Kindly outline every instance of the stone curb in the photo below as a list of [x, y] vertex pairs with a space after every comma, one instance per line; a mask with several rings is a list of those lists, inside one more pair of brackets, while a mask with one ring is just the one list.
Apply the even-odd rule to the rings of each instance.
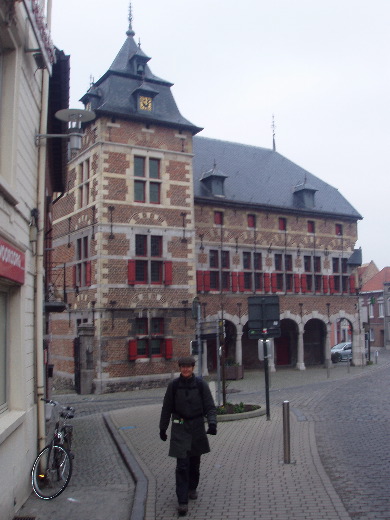
[[148, 491], [148, 480], [142, 469], [129, 449], [121, 435], [118, 432], [110, 416], [109, 411], [103, 414], [104, 422], [119, 451], [135, 482], [135, 493], [131, 511], [130, 520], [144, 520], [145, 516], [145, 509]]
[[260, 408], [259, 409], [235, 414], [227, 414], [217, 415], [217, 422], [224, 422], [231, 421], [240, 420], [258, 417], [266, 414], [266, 410]]

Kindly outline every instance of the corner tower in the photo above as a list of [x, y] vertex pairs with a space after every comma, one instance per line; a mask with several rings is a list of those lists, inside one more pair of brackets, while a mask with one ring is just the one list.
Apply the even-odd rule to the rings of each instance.
[[171, 92], [171, 83], [153, 75], [148, 64], [150, 59], [135, 42], [131, 16], [125, 42], [108, 70], [82, 97], [83, 104], [96, 113], [96, 119], [86, 126], [82, 150], [69, 161], [67, 190], [55, 205], [54, 242], [55, 263], [63, 268], [69, 313], [53, 317], [50, 350], [58, 382], [71, 384], [74, 375], [76, 387], [82, 393], [111, 391], [140, 385], [140, 379], [147, 382], [169, 376], [176, 367], [177, 356], [187, 354], [194, 326], [188, 312], [196, 292], [194, 256], [194, 224], [192, 158], [192, 136], [202, 130], [181, 116]]

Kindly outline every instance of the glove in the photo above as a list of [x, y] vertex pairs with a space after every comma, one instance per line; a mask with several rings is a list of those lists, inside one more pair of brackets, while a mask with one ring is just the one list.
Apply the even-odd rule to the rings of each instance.
[[165, 442], [167, 439], [167, 435], [165, 430], [160, 430], [160, 439]]
[[216, 435], [217, 433], [217, 428], [216, 424], [210, 424], [206, 433], [210, 435]]

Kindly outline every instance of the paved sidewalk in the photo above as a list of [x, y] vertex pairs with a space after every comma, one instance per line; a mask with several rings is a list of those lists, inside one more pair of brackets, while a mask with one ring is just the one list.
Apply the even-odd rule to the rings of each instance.
[[[217, 437], [209, 437], [212, 452], [202, 457], [201, 476], [198, 501], [190, 501], [188, 519], [234, 520], [287, 520], [351, 520], [322, 465], [317, 449], [311, 410], [329, 392], [349, 378], [361, 377], [390, 364], [390, 351], [379, 355], [378, 364], [368, 367], [349, 367], [344, 363], [339, 363], [328, 370], [320, 367], [309, 368], [304, 371], [281, 369], [270, 375], [271, 420], [267, 421], [266, 416], [236, 421], [219, 423]], [[93, 420], [101, 442], [95, 442], [95, 451], [104, 449], [105, 457], [88, 483], [82, 480], [83, 470], [72, 479], [68, 489], [54, 501], [42, 501], [32, 495], [18, 514], [41, 520], [61, 520], [77, 518], [77, 520], [142, 520], [166, 520], [177, 518], [174, 482], [175, 459], [168, 457], [168, 442], [164, 443], [159, 439], [158, 425], [164, 388], [98, 396], [71, 396], [73, 403], [90, 401], [97, 408]], [[246, 372], [244, 380], [228, 382], [228, 400], [232, 402], [258, 403], [265, 408], [264, 374], [260, 372]], [[282, 403], [284, 399], [290, 400], [291, 464], [284, 464]], [[89, 464], [83, 458], [86, 446], [93, 451], [94, 441], [75, 447], [79, 467], [85, 469]], [[80, 423], [92, 424], [89, 417], [79, 419]], [[70, 396], [61, 396], [61, 400], [69, 402]], [[125, 464], [129, 464], [131, 472], [127, 472]], [[101, 411], [104, 415], [107, 429], [104, 425]], [[118, 456], [117, 444], [122, 455]]]

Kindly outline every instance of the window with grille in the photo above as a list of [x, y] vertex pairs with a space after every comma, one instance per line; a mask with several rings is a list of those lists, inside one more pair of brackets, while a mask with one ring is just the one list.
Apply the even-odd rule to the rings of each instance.
[[91, 285], [91, 263], [89, 259], [89, 237], [84, 237], [76, 240], [76, 263], [74, 266], [74, 278], [73, 282], [75, 287], [82, 287]]
[[139, 156], [134, 156], [134, 201], [139, 202], [155, 204], [161, 204], [161, 197], [160, 160], [158, 159]]
[[172, 282], [172, 262], [163, 260], [163, 238], [158, 235], [151, 235], [137, 234], [135, 237], [135, 260], [129, 260], [128, 271], [128, 283], [132, 285], [137, 284], [161, 284], [170, 285]]
[[155, 318], [148, 318], [137, 318], [135, 321], [135, 332], [136, 338], [133, 345], [129, 346], [133, 349], [133, 357], [143, 358], [158, 357], [163, 354], [164, 340], [164, 319], [159, 317]]

